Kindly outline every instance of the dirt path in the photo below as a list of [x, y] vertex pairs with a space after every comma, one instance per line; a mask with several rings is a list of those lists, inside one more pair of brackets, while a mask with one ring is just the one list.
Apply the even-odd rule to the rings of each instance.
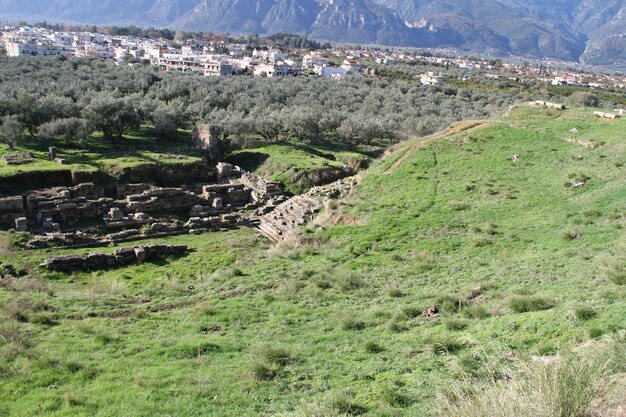
[[422, 138], [413, 145], [396, 161], [386, 170], [382, 173], [386, 175], [393, 173], [401, 164], [415, 152], [423, 147], [430, 142], [459, 132], [468, 131], [484, 127], [489, 124], [493, 123], [493, 121], [487, 120], [467, 120], [459, 123], [454, 126], [447, 129], [442, 132], [439, 132]]

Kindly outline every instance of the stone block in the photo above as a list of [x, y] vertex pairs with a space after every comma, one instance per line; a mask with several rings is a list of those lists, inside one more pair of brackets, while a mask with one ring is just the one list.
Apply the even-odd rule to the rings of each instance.
[[15, 230], [23, 232], [28, 231], [28, 225], [27, 218], [25, 217], [20, 217], [16, 219], [15, 220]]

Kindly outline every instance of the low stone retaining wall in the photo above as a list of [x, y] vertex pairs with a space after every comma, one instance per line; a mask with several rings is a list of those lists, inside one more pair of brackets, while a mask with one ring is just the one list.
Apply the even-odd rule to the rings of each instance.
[[52, 258], [46, 260], [39, 266], [50, 271], [62, 272], [85, 271], [89, 271], [127, 265], [134, 263], [141, 263], [170, 256], [179, 256], [185, 254], [188, 249], [186, 245], [178, 245], [152, 244], [144, 246], [127, 247], [118, 249], [112, 254], [94, 253], [86, 255], [71, 255]]

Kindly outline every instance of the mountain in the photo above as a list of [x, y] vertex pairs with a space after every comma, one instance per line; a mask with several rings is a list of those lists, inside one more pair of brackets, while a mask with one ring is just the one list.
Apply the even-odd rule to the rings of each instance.
[[218, 32], [266, 34], [280, 32], [305, 34], [317, 39], [341, 42], [410, 46], [454, 47], [461, 50], [502, 54], [510, 53], [530, 57], [548, 57], [599, 65], [626, 64], [626, 0], [471, 0], [100, 0], [32, 0], [25, 2], [14, 0], [0, 0], [0, 15], [11, 18], [41, 19], [96, 24], [168, 26], [181, 29]]

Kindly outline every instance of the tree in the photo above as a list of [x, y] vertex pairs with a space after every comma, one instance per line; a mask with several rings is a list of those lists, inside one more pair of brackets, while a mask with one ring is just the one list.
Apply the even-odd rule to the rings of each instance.
[[4, 143], [8, 145], [11, 150], [14, 150], [15, 146], [21, 142], [23, 137], [23, 132], [24, 128], [22, 124], [21, 124], [17, 115], [13, 115], [11, 116], [6, 116], [3, 120], [0, 126], [0, 140]]
[[171, 106], [161, 105], [154, 110], [151, 115], [150, 118], [153, 124], [155, 130], [155, 134], [158, 141], [175, 140], [177, 137], [178, 129], [182, 124], [183, 120], [183, 116], [177, 107], [178, 106]]
[[141, 120], [138, 113], [133, 106], [123, 99], [111, 97], [109, 93], [96, 96], [83, 110], [82, 115], [87, 121], [97, 129], [101, 130], [105, 139], [110, 140], [114, 140], [114, 133], [120, 140], [125, 131], [131, 128], [139, 128]]
[[41, 126], [40, 131], [41, 134], [49, 137], [63, 135], [68, 146], [73, 140], [77, 140], [81, 144], [86, 144], [89, 135], [94, 130], [87, 120], [80, 118], [73, 117], [73, 118], [56, 119]]
[[589, 92], [577, 91], [572, 94], [569, 99], [570, 102], [577, 106], [586, 107], [597, 107], [599, 103], [598, 97], [594, 94]]

